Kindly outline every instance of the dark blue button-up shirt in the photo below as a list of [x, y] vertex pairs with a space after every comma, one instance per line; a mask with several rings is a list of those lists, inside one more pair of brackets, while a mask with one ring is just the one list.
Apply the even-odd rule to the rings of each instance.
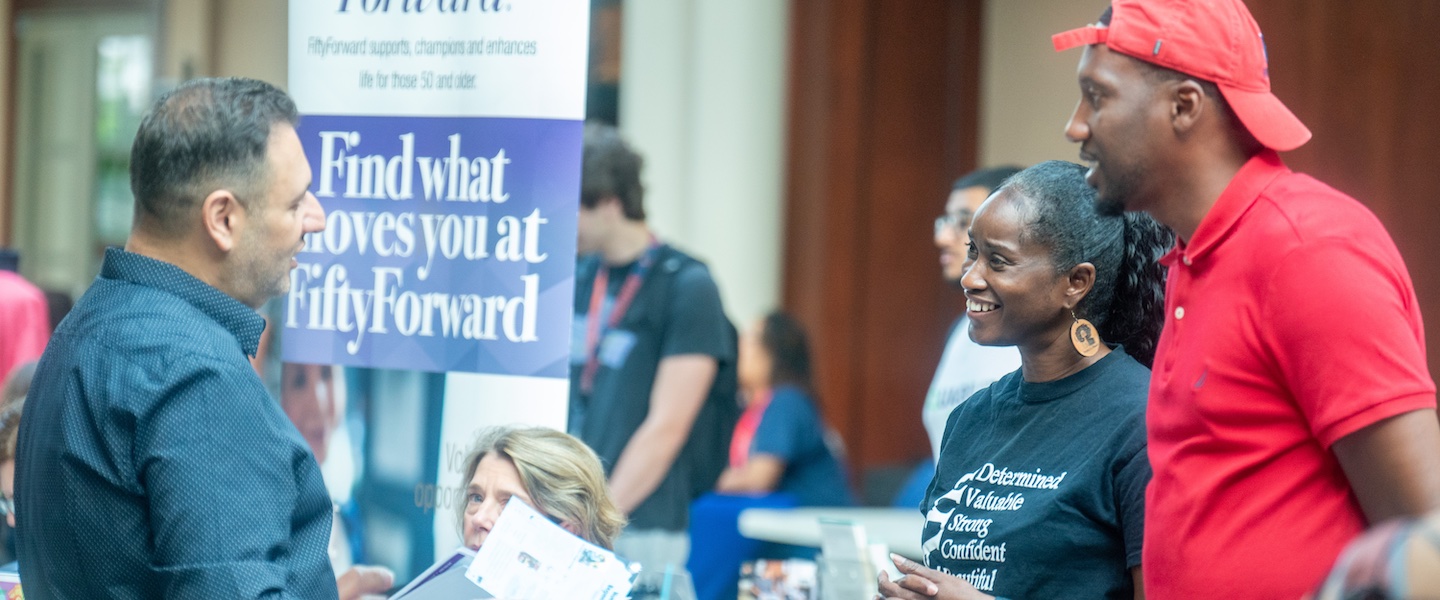
[[332, 599], [338, 595], [327, 553], [332, 508], [318, 467], [302, 438], [268, 394], [246, 358], [255, 353], [265, 322], [255, 311], [170, 264], [116, 249], [107, 250], [101, 274], [56, 331], [38, 367], [20, 429], [16, 478], [17, 532], [22, 581], [29, 599], [276, 598]]

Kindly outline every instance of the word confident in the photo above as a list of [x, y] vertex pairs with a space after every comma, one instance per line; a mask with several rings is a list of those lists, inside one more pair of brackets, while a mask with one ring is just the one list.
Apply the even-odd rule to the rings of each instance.
[[400, 153], [392, 156], [380, 154], [360, 155], [353, 152], [362, 142], [359, 131], [320, 131], [321, 144], [319, 163], [319, 186], [314, 195], [321, 198], [337, 197], [336, 182], [344, 186], [338, 197], [399, 200], [415, 198], [414, 175], [418, 167], [423, 197], [427, 200], [504, 203], [510, 196], [505, 190], [505, 169], [511, 162], [503, 147], [493, 156], [472, 158], [461, 155], [462, 135], [457, 133], [449, 136], [449, 155], [444, 157], [415, 156], [415, 133], [399, 134]]
[[477, 12], [500, 12], [502, 8], [500, 0], [477, 0], [472, 4], [471, 0], [339, 0], [338, 13], [349, 13], [353, 7], [367, 14], [391, 12], [393, 8], [403, 13], [420, 13], [432, 11], [443, 13], [472, 12], [472, 5]]
[[947, 538], [941, 543], [940, 552], [943, 557], [950, 560], [961, 560], [995, 562], [1003, 563], [1006, 559], [1006, 544], [1002, 543], [997, 546], [988, 544], [986, 540], [972, 539], [962, 545]]

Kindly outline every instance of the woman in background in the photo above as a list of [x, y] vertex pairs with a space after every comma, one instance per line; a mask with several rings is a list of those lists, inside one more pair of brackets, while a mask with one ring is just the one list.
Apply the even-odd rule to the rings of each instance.
[[723, 493], [758, 493], [781, 492], [793, 495], [801, 506], [841, 506], [854, 504], [841, 461], [838, 439], [823, 421], [814, 403], [808, 343], [803, 329], [795, 319], [777, 310], [751, 326], [739, 339], [738, 377], [747, 405], [732, 439], [730, 466], [722, 474], [715, 489]]
[[627, 521], [610, 498], [603, 469], [596, 454], [574, 436], [548, 428], [498, 428], [482, 434], [466, 463], [463, 481], [468, 482], [459, 514], [465, 546], [479, 550], [507, 503], [512, 499], [521, 500], [571, 533], [597, 546], [609, 549]]
[[[15, 466], [19, 424], [25, 401], [24, 396], [8, 400], [7, 404], [0, 408], [0, 497], [0, 509], [4, 511], [6, 521], [12, 536], [15, 527], [14, 494]], [[0, 567], [0, 571], [18, 574], [18, 564], [12, 561]]]

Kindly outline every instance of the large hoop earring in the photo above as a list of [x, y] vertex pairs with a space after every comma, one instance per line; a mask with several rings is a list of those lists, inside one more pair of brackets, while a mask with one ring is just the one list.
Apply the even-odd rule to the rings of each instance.
[[1100, 343], [1093, 324], [1087, 320], [1077, 318], [1072, 308], [1071, 310], [1073, 322], [1070, 331], [1070, 337], [1075, 350], [1084, 357], [1094, 356], [1099, 351]]

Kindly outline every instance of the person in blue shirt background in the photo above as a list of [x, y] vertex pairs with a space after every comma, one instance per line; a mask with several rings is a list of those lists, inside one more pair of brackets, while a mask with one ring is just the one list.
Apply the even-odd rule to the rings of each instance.
[[757, 493], [780, 492], [791, 494], [803, 506], [846, 506], [855, 504], [842, 461], [843, 451], [837, 435], [825, 424], [814, 399], [809, 349], [806, 335], [800, 323], [786, 313], [775, 311], [753, 325], [740, 337], [738, 375], [746, 405], [732, 440], [730, 465], [717, 481], [717, 491], [724, 493]]

